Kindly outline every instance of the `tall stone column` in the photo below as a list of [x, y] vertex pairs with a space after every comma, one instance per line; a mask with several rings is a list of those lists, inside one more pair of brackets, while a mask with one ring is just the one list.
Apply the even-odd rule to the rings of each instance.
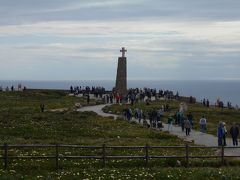
[[125, 53], [127, 50], [126, 51], [124, 47], [123, 46], [122, 50], [119, 51], [122, 52], [122, 57], [119, 57], [118, 60], [117, 74], [116, 79], [116, 84], [115, 88], [116, 92], [123, 96], [126, 96], [127, 94], [127, 58], [125, 57]]

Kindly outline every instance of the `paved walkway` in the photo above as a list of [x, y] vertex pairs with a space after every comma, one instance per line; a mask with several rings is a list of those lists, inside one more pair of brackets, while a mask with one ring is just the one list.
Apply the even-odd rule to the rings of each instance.
[[[186, 137], [185, 132], [182, 132], [181, 127], [177, 126], [174, 125], [169, 133], [177, 136], [182, 139], [186, 141], [191, 141], [198, 145], [209, 146], [217, 146], [218, 139], [214, 136], [209, 134], [198, 132], [200, 131], [191, 130], [190, 135], [191, 136], [187, 136]], [[114, 117], [115, 120], [118, 116], [118, 115], [111, 114], [105, 113], [101, 109], [107, 105], [97, 105], [95, 106], [89, 106], [83, 107], [77, 110], [82, 112], [85, 111], [91, 111], [95, 112], [99, 115], [105, 117]], [[225, 155], [231, 156], [234, 155], [240, 156], [240, 148], [234, 149], [226, 148], [225, 151]], [[227, 147], [233, 147], [232, 144], [232, 140], [229, 138], [226, 139]], [[168, 131], [168, 125], [164, 123], [163, 124], [164, 128], [162, 128], [162, 131]], [[132, 120], [137, 122], [139, 122], [135, 119]]]
[[85, 106], [77, 110], [78, 111], [84, 112], [85, 111], [92, 111], [96, 113], [101, 116], [106, 117], [114, 117], [114, 119], [118, 119], [116, 118], [120, 116], [112, 114], [105, 113], [101, 110], [106, 106], [105, 104], [103, 105], [89, 106]]

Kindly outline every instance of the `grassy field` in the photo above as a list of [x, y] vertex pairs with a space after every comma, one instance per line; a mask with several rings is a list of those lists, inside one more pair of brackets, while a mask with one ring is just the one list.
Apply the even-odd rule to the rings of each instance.
[[[92, 112], [76, 112], [74, 104], [79, 102], [83, 105], [86, 105], [86, 99], [68, 96], [67, 92], [61, 91], [55, 91], [34, 90], [23, 92], [0, 92], [0, 123], [2, 128], [0, 132], [0, 144], [67, 144], [90, 145], [100, 145], [104, 144], [109, 145], [156, 145], [160, 146], [173, 145], [185, 145], [186, 143], [175, 136], [159, 131], [144, 128], [137, 124], [120, 120], [114, 121], [113, 119], [100, 117]], [[216, 159], [207, 161], [201, 159], [191, 160], [191, 168], [178, 167], [177, 160], [175, 159], [150, 160], [147, 168], [143, 160], [133, 160], [129, 159], [123, 160], [108, 160], [105, 168], [102, 167], [102, 160], [69, 160], [62, 158], [59, 163], [59, 170], [55, 172], [55, 161], [47, 159], [41, 160], [9, 160], [8, 170], [4, 171], [2, 162], [0, 168], [0, 179], [7, 179], [91, 179], [161, 179], [230, 179], [240, 178], [237, 167], [220, 169], [215, 167], [220, 167], [220, 161]], [[24, 149], [18, 148], [10, 148], [8, 153], [12, 156], [41, 155], [54, 155], [56, 149], [46, 148], [28, 148]], [[68, 155], [101, 155], [101, 150], [82, 150], [76, 149], [62, 148], [58, 150], [61, 156]], [[128, 149], [123, 151], [117, 150], [107, 150], [107, 155], [144, 155], [144, 150]], [[150, 153], [156, 155], [184, 155], [184, 150], [173, 149], [169, 150], [160, 150], [152, 149]], [[201, 155], [214, 154], [213, 150], [194, 150], [190, 155], [196, 153]], [[46, 108], [45, 112], [41, 113], [39, 107], [40, 103], [44, 103]], [[144, 108], [150, 108], [159, 107], [159, 103], [148, 106], [138, 105]], [[67, 108], [68, 110], [61, 112], [51, 112], [52, 109], [58, 109], [61, 108]], [[111, 110], [121, 111], [122, 106], [113, 106]], [[174, 101], [171, 105], [173, 111], [179, 105]], [[186, 164], [184, 159], [179, 159], [182, 165]], [[91, 100], [90, 105], [96, 104], [95, 100]], [[207, 169], [202, 166], [207, 166], [212, 167]], [[1, 156], [4, 151], [0, 151]], [[232, 163], [238, 164], [237, 161]], [[199, 109], [203, 108], [199, 106]]]

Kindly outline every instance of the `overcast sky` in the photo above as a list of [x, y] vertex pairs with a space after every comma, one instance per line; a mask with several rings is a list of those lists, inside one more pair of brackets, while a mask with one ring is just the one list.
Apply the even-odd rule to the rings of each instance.
[[127, 47], [128, 79], [171, 79], [175, 80], [222, 79], [240, 79], [240, 1], [236, 0], [126, 0], [7, 0], [0, 0], [0, 80], [73, 80], [96, 79], [106, 79], [115, 80], [118, 57], [122, 55], [119, 51], [121, 47]]

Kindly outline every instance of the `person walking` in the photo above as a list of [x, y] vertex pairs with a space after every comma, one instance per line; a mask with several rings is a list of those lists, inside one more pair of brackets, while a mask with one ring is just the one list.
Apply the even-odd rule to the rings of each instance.
[[192, 129], [193, 127], [193, 116], [191, 112], [189, 112], [189, 115], [188, 113], [187, 117], [190, 122], [191, 126]]
[[227, 123], [223, 122], [223, 132], [224, 130], [223, 137], [223, 145], [226, 146], [227, 144], [226, 143], [226, 139], [227, 131], [226, 124]]
[[203, 115], [199, 122], [200, 126], [200, 132], [205, 133], [206, 131], [206, 127], [207, 121], [205, 117]]
[[172, 125], [173, 121], [173, 117], [169, 115], [168, 120], [168, 131], [170, 131], [171, 130], [172, 132]]
[[137, 111], [137, 116], [139, 123], [141, 123], [142, 115], [143, 114], [141, 109], [139, 108], [138, 107], [136, 113]]
[[87, 104], [89, 104], [90, 100], [90, 96], [91, 95], [87, 94]]
[[127, 119], [129, 122], [131, 121], [132, 117], [132, 112], [131, 108], [128, 108], [126, 113]]
[[224, 142], [223, 144], [223, 136], [225, 132], [224, 131], [224, 127], [222, 122], [220, 122], [217, 129], [218, 142], [218, 146], [223, 146]]
[[230, 129], [230, 133], [232, 137], [233, 144], [234, 146], [238, 146], [238, 139], [237, 139], [239, 134], [239, 130], [238, 126], [234, 123], [231, 127]]
[[177, 116], [177, 118], [176, 116], [179, 126], [181, 126], [182, 132], [184, 132], [184, 116], [182, 112], [178, 111]]
[[158, 109], [160, 110], [157, 110], [157, 122], [160, 122], [162, 114], [163, 114], [163, 110], [162, 109]]
[[184, 124], [186, 135], [187, 136], [191, 135], [190, 134], [191, 124], [189, 120], [187, 119], [184, 120]]
[[184, 117], [182, 116], [180, 120], [182, 132], [184, 132], [185, 125], [184, 124]]
[[40, 105], [40, 110], [43, 114], [45, 107], [45, 106], [42, 102]]

